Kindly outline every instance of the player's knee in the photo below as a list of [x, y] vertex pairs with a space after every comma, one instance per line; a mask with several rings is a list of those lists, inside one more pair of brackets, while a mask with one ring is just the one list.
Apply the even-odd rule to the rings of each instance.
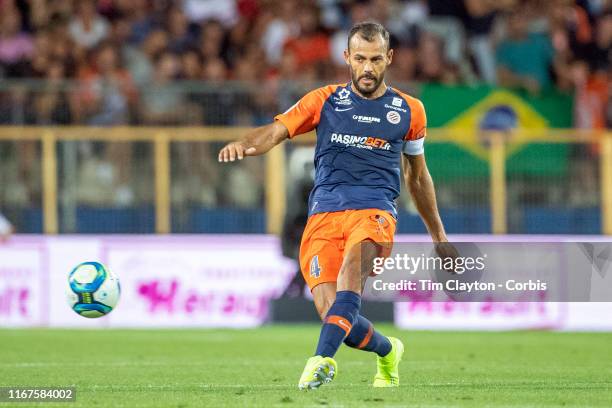
[[339, 274], [339, 279], [337, 280], [359, 282], [360, 284], [366, 280], [372, 270], [373, 260], [377, 255], [379, 251], [378, 245], [372, 241], [367, 240], [353, 247], [346, 256]]

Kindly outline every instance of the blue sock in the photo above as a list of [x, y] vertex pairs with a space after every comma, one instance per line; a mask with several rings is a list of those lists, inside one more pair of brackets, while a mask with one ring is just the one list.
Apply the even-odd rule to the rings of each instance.
[[382, 357], [386, 356], [391, 350], [392, 346], [388, 338], [374, 329], [372, 323], [364, 317], [359, 314], [349, 335], [345, 338], [344, 343], [350, 347], [373, 352]]
[[324, 357], [333, 357], [345, 338], [350, 332], [358, 315], [361, 302], [361, 296], [354, 292], [350, 291], [337, 291], [335, 301], [329, 310], [323, 323], [315, 355], [320, 355]]

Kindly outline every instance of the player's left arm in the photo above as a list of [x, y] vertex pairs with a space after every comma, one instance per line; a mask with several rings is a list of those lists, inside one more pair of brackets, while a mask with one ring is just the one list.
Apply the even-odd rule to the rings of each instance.
[[419, 213], [425, 224], [427, 229], [435, 243], [444, 242], [448, 241], [438, 210], [433, 180], [428, 170], [424, 154], [417, 155], [403, 154], [404, 179], [407, 188]]
[[406, 101], [410, 108], [411, 118], [410, 126], [404, 138], [402, 160], [405, 184], [419, 213], [425, 224], [427, 229], [435, 243], [448, 241], [438, 210], [433, 181], [426, 164], [424, 153], [424, 143], [427, 132], [427, 120], [424, 105], [418, 99], [405, 96]]
[[436, 252], [443, 258], [450, 257], [455, 258], [459, 256], [457, 251], [453, 245], [448, 243], [448, 239], [438, 210], [434, 184], [426, 163], [424, 152], [424, 142], [426, 135], [427, 120], [423, 104], [415, 99], [407, 100], [411, 108], [411, 125], [408, 133], [405, 138], [402, 157], [405, 183], [433, 241], [435, 245]]
[[[435, 246], [436, 253], [443, 259], [460, 257], [457, 249], [449, 242], [440, 216], [438, 211], [434, 185], [432, 178], [427, 167], [424, 154], [415, 155], [404, 154], [403, 158], [404, 176], [406, 185], [410, 193], [418, 211], [425, 224], [427, 229], [431, 236]], [[447, 269], [451, 273], [455, 272], [451, 269]]]

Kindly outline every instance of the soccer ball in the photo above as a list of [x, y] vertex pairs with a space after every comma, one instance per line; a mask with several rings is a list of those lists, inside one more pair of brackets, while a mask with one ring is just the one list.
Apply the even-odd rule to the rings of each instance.
[[69, 274], [66, 291], [67, 299], [69, 305], [73, 311], [82, 316], [89, 318], [95, 318], [103, 316], [111, 312], [118, 302], [120, 295], [120, 286], [118, 278], [113, 274], [103, 265], [97, 262], [85, 262], [76, 266]]

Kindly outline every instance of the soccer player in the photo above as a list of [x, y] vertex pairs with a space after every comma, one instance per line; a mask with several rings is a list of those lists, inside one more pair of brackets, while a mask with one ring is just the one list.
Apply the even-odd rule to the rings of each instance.
[[[389, 32], [379, 23], [367, 22], [355, 25], [350, 31], [344, 57], [350, 69], [351, 83], [321, 87], [310, 92], [283, 114], [276, 115], [274, 123], [253, 130], [238, 141], [226, 145], [219, 153], [219, 161], [225, 162], [265, 153], [284, 140], [316, 129], [317, 141], [315, 157], [316, 179], [309, 200], [309, 219], [302, 238], [300, 253], [301, 270], [313, 296], [315, 305], [323, 323], [315, 353], [307, 362], [298, 384], [300, 389], [312, 389], [332, 380], [338, 371], [334, 356], [341, 344], [377, 354], [377, 371], [372, 385], [376, 387], [391, 387], [399, 385], [398, 367], [405, 347], [399, 339], [385, 336], [373, 328], [372, 323], [359, 313], [364, 283], [371, 271], [370, 267], [362, 268], [362, 264], [372, 266], [374, 257], [389, 256], [396, 225], [397, 210], [395, 202], [400, 192], [401, 160], [404, 168], [404, 179], [423, 220], [435, 244], [448, 241], [438, 213], [433, 183], [425, 162], [423, 144], [426, 133], [425, 109], [420, 101], [386, 85], [384, 78], [386, 69], [392, 61], [393, 51], [389, 45]], [[440, 243], [437, 254], [453, 255], [454, 246]]]

